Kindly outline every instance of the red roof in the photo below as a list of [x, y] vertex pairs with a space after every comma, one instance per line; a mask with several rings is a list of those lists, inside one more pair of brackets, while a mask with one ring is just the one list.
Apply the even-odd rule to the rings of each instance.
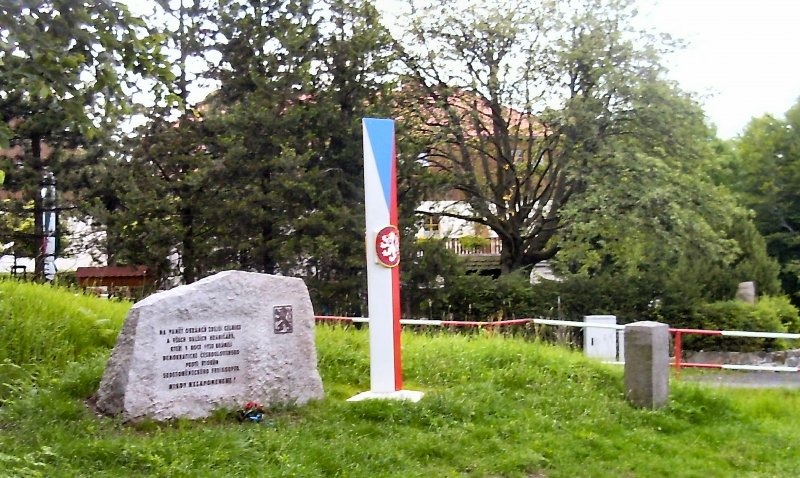
[[149, 275], [149, 268], [146, 266], [105, 266], [101, 267], [78, 267], [76, 271], [76, 278], [91, 278], [114, 277], [145, 277]]

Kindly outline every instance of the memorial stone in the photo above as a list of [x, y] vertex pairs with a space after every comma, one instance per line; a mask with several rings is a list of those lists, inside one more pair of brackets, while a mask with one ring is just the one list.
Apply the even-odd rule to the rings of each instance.
[[736, 294], [736, 299], [743, 301], [750, 304], [755, 304], [756, 300], [756, 291], [755, 282], [749, 281], [739, 283]]
[[110, 415], [121, 414], [127, 420], [146, 418], [161, 420], [179, 417], [198, 418], [207, 416], [218, 407], [238, 408], [248, 401], [256, 401], [268, 406], [279, 404], [301, 404], [323, 397], [322, 383], [318, 372], [314, 334], [314, 315], [307, 288], [301, 279], [238, 271], [225, 271], [194, 283], [149, 296], [132, 307], [115, 346], [95, 398], [97, 410]]

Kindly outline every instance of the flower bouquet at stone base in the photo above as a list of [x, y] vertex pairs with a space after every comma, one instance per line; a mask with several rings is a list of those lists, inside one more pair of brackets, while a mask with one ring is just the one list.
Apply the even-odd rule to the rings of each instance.
[[237, 419], [241, 422], [250, 422], [257, 423], [261, 422], [267, 410], [260, 404], [254, 401], [250, 401], [245, 404], [245, 406], [237, 412]]

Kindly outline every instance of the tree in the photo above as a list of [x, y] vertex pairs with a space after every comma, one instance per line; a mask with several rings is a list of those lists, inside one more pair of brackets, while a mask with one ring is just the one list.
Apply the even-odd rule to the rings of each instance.
[[96, 199], [91, 215], [105, 230], [104, 246], [110, 264], [147, 264], [164, 287], [167, 279], [179, 279], [185, 283], [190, 283], [204, 276], [212, 268], [213, 237], [218, 233], [214, 221], [221, 186], [216, 180], [216, 161], [209, 146], [215, 136], [199, 112], [196, 116], [183, 115], [179, 120], [170, 121], [164, 118], [154, 118], [137, 130], [137, 137], [126, 140], [128, 151], [123, 160], [109, 158], [107, 166], [100, 174], [96, 183], [92, 186]]
[[800, 302], [800, 207], [800, 114], [800, 101], [787, 111], [783, 120], [768, 115], [753, 119], [735, 144], [738, 159], [730, 170], [735, 179], [732, 186], [747, 206], [754, 210], [757, 228], [766, 238], [770, 255], [776, 258], [781, 265], [781, 280], [785, 291], [790, 294], [795, 305]]
[[[254, 271], [300, 275], [307, 281], [315, 302], [328, 313], [361, 313], [365, 288], [363, 224], [363, 183], [361, 117], [384, 115], [392, 95], [385, 74], [392, 59], [391, 42], [372, 4], [358, 0], [248, 2], [224, 0], [203, 10], [214, 26], [215, 44], [175, 42], [192, 48], [181, 59], [211, 45], [219, 54], [220, 62], [206, 74], [221, 86], [199, 107], [171, 122], [164, 116], [141, 129], [123, 161], [116, 161], [99, 195], [110, 212], [106, 220], [116, 258], [149, 263], [165, 276], [175, 264], [180, 265], [184, 283], [218, 270], [232, 267]], [[192, 11], [186, 11], [183, 25], [205, 25]]]
[[313, 132], [304, 127], [314, 106], [312, 64], [316, 57], [319, 33], [314, 22], [312, 1], [288, 0], [251, 4], [247, 2], [229, 1], [219, 2], [219, 35], [225, 40], [218, 46], [223, 59], [216, 74], [220, 88], [209, 101], [211, 122], [219, 133], [217, 141], [220, 164], [218, 179], [224, 185], [220, 199], [225, 211], [218, 225], [228, 233], [218, 244], [216, 253], [219, 263], [236, 264], [243, 269], [271, 273], [279, 272], [280, 252], [286, 238], [294, 228], [294, 219], [303, 216], [312, 184], [306, 172], [313, 153], [309, 148], [308, 138], [313, 138]]
[[317, 302], [327, 313], [346, 314], [363, 314], [366, 292], [364, 229], [364, 212], [362, 118], [388, 116], [392, 84], [386, 77], [394, 57], [391, 38], [381, 23], [379, 14], [371, 3], [363, 0], [331, 0], [319, 3], [320, 27], [321, 34], [316, 55], [320, 66], [313, 80], [313, 102], [304, 122], [306, 133], [303, 138], [312, 154], [306, 167], [307, 180], [314, 186], [305, 203], [307, 209], [295, 222], [296, 231], [285, 239], [281, 261], [283, 271], [300, 270]]
[[[23, 0], [4, 4], [0, 9], [0, 82], [3, 86], [0, 96], [0, 146], [11, 145], [13, 154], [4, 168], [8, 175], [7, 189], [20, 192], [20, 198], [33, 204], [34, 231], [31, 239], [38, 250], [44, 236], [43, 203], [40, 183], [59, 170], [59, 162], [71, 157], [85, 158], [89, 147], [114, 128], [118, 119], [130, 111], [130, 92], [135, 91], [137, 80], [144, 76], [165, 77], [169, 75], [158, 49], [157, 39], [149, 35], [143, 22], [132, 17], [124, 5], [116, 2], [76, 2], [68, 0], [36, 1]], [[41, 250], [36, 257], [36, 276], [43, 277], [44, 256]]]
[[409, 38], [404, 41], [405, 64], [408, 70], [407, 101], [402, 113], [429, 139], [428, 163], [449, 179], [449, 185], [470, 208], [473, 214], [443, 213], [483, 224], [495, 231], [503, 244], [501, 263], [504, 273], [553, 257], [559, 249], [554, 237], [563, 224], [562, 209], [575, 197], [586, 192], [590, 171], [609, 166], [612, 139], [623, 136], [647, 136], [666, 145], [672, 140], [659, 116], [647, 113], [663, 90], [648, 85], [659, 82], [658, 43], [634, 30], [630, 23], [634, 13], [631, 2], [589, 0], [569, 2], [527, 2], [509, 1], [490, 6], [474, 5], [455, 11], [444, 0], [413, 7]]
[[[644, 121], [662, 125], [666, 131], [648, 135], [623, 136], [612, 139], [613, 152], [604, 166], [586, 173], [587, 190], [564, 208], [565, 226], [557, 236], [562, 249], [553, 264], [565, 274], [598, 279], [597, 283], [624, 283], [637, 290], [636, 296], [641, 303], [640, 313], [660, 314], [673, 320], [689, 313], [703, 302], [732, 299], [739, 282], [756, 280], [760, 293], [778, 294], [777, 265], [767, 256], [764, 240], [755, 228], [750, 214], [725, 187], [714, 183], [721, 176], [719, 166], [724, 163], [726, 152], [705, 122], [703, 110], [693, 99], [668, 84], [660, 84], [657, 97], [662, 99], [642, 112]], [[672, 140], [666, 144], [660, 137], [668, 132]], [[652, 301], [659, 311], [648, 310], [645, 306]], [[657, 123], [646, 116], [660, 117]]]
[[155, 29], [161, 30], [175, 80], [170, 86], [177, 101], [148, 108], [145, 112], [146, 124], [117, 144], [114, 153], [108, 155], [97, 170], [88, 172], [83, 183], [96, 199], [86, 210], [106, 232], [102, 247], [106, 250], [109, 263], [148, 264], [164, 287], [166, 279], [177, 279], [189, 284], [213, 269], [213, 238], [216, 232], [213, 216], [221, 186], [215, 179], [214, 136], [205, 109], [190, 103], [190, 93], [200, 87], [206, 79], [209, 64], [203, 64], [214, 48], [212, 37], [217, 33], [210, 19], [215, 6], [206, 2], [172, 2], [164, 0], [156, 3], [160, 10], [149, 19]]
[[361, 313], [365, 288], [363, 224], [363, 183], [361, 117], [379, 114], [389, 100], [389, 87], [383, 79], [392, 55], [387, 32], [380, 24], [377, 10], [368, 2], [356, 0], [333, 0], [325, 2], [294, 1], [265, 3], [262, 11], [247, 12], [219, 23], [228, 43], [222, 49], [224, 65], [219, 74], [222, 86], [216, 99], [223, 169], [222, 180], [229, 189], [228, 210], [238, 210], [236, 223], [225, 227], [237, 237], [224, 248], [229, 258], [252, 270], [303, 275], [318, 306], [327, 313]]

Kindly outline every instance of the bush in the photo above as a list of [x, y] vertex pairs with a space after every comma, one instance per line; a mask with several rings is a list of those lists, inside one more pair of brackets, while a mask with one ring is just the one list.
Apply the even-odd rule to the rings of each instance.
[[545, 280], [532, 286], [526, 271], [518, 271], [495, 279], [487, 276], [473, 275], [457, 275], [448, 280], [446, 290], [447, 298], [431, 307], [430, 318], [481, 321], [536, 317], [547, 317], [581, 321], [584, 315], [599, 314], [617, 315], [620, 324], [655, 318], [651, 304], [653, 295], [644, 282], [608, 277], [572, 277], [561, 282]]
[[618, 316], [618, 323], [628, 323], [640, 320], [648, 320], [654, 318], [650, 305], [654, 297], [648, 284], [644, 281], [623, 277], [599, 276], [595, 277], [573, 276], [561, 282], [543, 281], [533, 287], [535, 315], [558, 317], [568, 320], [581, 320], [584, 315], [605, 314]]
[[768, 321], [771, 317], [777, 319], [785, 328], [788, 333], [800, 333], [800, 315], [797, 308], [793, 305], [788, 297], [784, 296], [762, 296], [755, 305], [753, 312], [759, 320]]
[[403, 315], [408, 318], [416, 318], [425, 317], [433, 319], [441, 319], [447, 308], [447, 304], [452, 301], [450, 297], [453, 286], [453, 282], [463, 275], [460, 269], [457, 256], [451, 251], [447, 249], [443, 240], [435, 239], [425, 239], [410, 243], [402, 249], [401, 282], [402, 291], [401, 298], [403, 305]]
[[487, 276], [468, 274], [453, 276], [447, 286], [447, 300], [432, 305], [430, 318], [466, 321], [482, 321], [503, 320], [529, 317], [535, 314], [535, 296], [526, 273], [521, 272], [505, 275], [497, 279]]
[[452, 282], [449, 303], [446, 310], [442, 311], [442, 316], [453, 320], [472, 321], [487, 321], [495, 319], [499, 316], [502, 316], [501, 309], [502, 296], [496, 280], [488, 276], [474, 275], [469, 274], [458, 277]]
[[[776, 297], [764, 296], [754, 305], [739, 301], [728, 301], [711, 303], [701, 306], [694, 316], [692, 322], [692, 327], [710, 330], [730, 330], [776, 332], [797, 332], [799, 327], [798, 311], [786, 297]], [[729, 351], [757, 351], [786, 348], [788, 344], [784, 341], [760, 338], [714, 337], [692, 335], [684, 337], [685, 348], [693, 350], [707, 349]]]
[[491, 241], [488, 238], [471, 235], [467, 235], [459, 238], [458, 240], [460, 244], [465, 250], [474, 251], [480, 251], [489, 246]]

